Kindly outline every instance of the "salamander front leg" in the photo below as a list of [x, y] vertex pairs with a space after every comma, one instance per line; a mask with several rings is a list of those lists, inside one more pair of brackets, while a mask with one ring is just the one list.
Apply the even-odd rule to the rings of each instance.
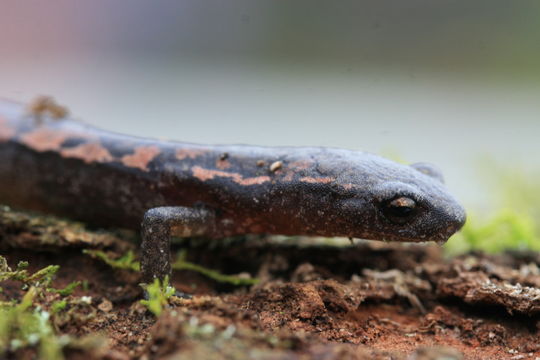
[[159, 207], [148, 210], [145, 214], [142, 223], [141, 236], [142, 234], [141, 254], [141, 269], [143, 282], [149, 284], [156, 278], [163, 279], [171, 273], [171, 259], [170, 242], [171, 236], [188, 237], [211, 235], [213, 231], [215, 218], [214, 213], [210, 210], [198, 208], [180, 207]]

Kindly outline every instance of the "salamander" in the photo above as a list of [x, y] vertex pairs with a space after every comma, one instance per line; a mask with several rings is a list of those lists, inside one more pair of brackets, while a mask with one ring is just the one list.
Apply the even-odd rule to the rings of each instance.
[[204, 145], [142, 138], [105, 131], [73, 119], [54, 102], [42, 99], [30, 107], [0, 99], [0, 202], [12, 206], [64, 216], [99, 226], [123, 227], [139, 230], [141, 234], [141, 269], [144, 282], [148, 282], [155, 278], [163, 278], [171, 272], [170, 237], [203, 237], [213, 239], [245, 234], [270, 234], [344, 237], [409, 242], [430, 241], [443, 242], [462, 227], [466, 218], [465, 210], [448, 192], [437, 168], [425, 163], [406, 165], [397, 163], [370, 153], [335, 148], [315, 147], [270, 147], [239, 145]]

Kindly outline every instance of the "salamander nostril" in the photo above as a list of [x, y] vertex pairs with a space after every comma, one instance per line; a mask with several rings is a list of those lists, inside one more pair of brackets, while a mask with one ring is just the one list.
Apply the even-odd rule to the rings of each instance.
[[456, 231], [458, 231], [465, 225], [466, 221], [466, 213], [464, 209], [461, 209], [461, 210], [457, 218], [456, 225]]
[[455, 215], [454, 213], [453, 220], [447, 229], [447, 233], [449, 236], [459, 231], [464, 225], [466, 221], [466, 217], [465, 212], [463, 209], [459, 209], [461, 210], [456, 214]]

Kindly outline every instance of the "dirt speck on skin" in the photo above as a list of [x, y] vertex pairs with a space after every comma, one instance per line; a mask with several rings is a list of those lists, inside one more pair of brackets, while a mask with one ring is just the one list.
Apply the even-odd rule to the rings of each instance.
[[[177, 289], [194, 295], [192, 299], [173, 298], [158, 320], [140, 304], [139, 274], [129, 270], [113, 269], [99, 260], [82, 253], [82, 249], [98, 249], [120, 256], [130, 250], [137, 250], [136, 236], [128, 233], [91, 232], [79, 225], [51, 218], [36, 217], [3, 209], [0, 213], [0, 250], [11, 266], [22, 260], [30, 262], [30, 273], [51, 264], [61, 265], [53, 286], [59, 289], [76, 280], [86, 283], [67, 298], [73, 305], [55, 318], [55, 332], [80, 338], [90, 334], [100, 334], [108, 340], [97, 345], [64, 349], [67, 359], [171, 359], [175, 358], [212, 359], [418, 359], [534, 359], [540, 356], [540, 289], [540, 256], [533, 254], [470, 255], [445, 260], [439, 247], [432, 245], [412, 245], [366, 242], [351, 246], [307, 245], [305, 239], [284, 243], [261, 238], [232, 242], [183, 242], [189, 261], [228, 274], [247, 273], [262, 280], [259, 284], [249, 287], [239, 287], [215, 282], [197, 273], [186, 271], [175, 272], [172, 282]], [[0, 300], [20, 299], [25, 291], [13, 283], [3, 282]], [[36, 348], [24, 348], [9, 356], [30, 359], [37, 354]], [[57, 297], [39, 299], [41, 307], [48, 308]], [[85, 305], [76, 301], [83, 296], [92, 300]]]

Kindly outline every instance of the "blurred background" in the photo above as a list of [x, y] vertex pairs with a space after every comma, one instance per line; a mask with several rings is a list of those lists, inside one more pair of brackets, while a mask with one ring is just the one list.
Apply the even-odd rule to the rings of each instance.
[[539, 169], [540, 147], [540, 3], [536, 1], [379, 1], [340, 1], [300, 0], [294, 1], [218, 0], [150, 1], [145, 0], [29, 1], [4, 0], [0, 5], [0, 97], [28, 101], [40, 94], [50, 95], [69, 107], [73, 116], [98, 126], [125, 133], [204, 143], [242, 143], [268, 145], [322, 145], [364, 150], [411, 162], [430, 161], [442, 167], [451, 191], [468, 206], [482, 211], [493, 206], [494, 193], [479, 172], [487, 162], [508, 166], [504, 173], [512, 183], [512, 171], [533, 173]]

